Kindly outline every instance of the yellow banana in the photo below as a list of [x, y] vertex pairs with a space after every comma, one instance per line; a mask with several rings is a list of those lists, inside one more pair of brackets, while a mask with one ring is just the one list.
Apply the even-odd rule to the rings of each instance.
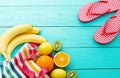
[[[7, 54], [4, 52], [1, 54], [6, 58], [7, 58]], [[0, 50], [1, 52], [1, 48]]]
[[[30, 30], [26, 32], [23, 33], [25, 34], [38, 34], [40, 31], [41, 30], [36, 27], [33, 27], [32, 30]], [[7, 56], [6, 52], [2, 52], [2, 54], [6, 59], [7, 57]]]
[[32, 28], [32, 25], [28, 24], [20, 24], [22, 25], [18, 25], [14, 27], [9, 29], [5, 32], [4, 32], [2, 36], [1, 34], [0, 45], [0, 51], [3, 55], [6, 59], [6, 57], [5, 52], [7, 48], [8, 43], [17, 35], [21, 34], [30, 30], [32, 30], [33, 26]]
[[41, 30], [36, 27], [33, 27], [32, 30], [25, 32], [27, 34], [39, 34], [40, 31]]
[[17, 36], [9, 43], [9, 44], [7, 48], [7, 51], [6, 52], [9, 59], [10, 57], [10, 56], [14, 48], [18, 45], [25, 42], [29, 42], [42, 43], [46, 41], [47, 40], [43, 37], [38, 35], [30, 34], [22, 34]]

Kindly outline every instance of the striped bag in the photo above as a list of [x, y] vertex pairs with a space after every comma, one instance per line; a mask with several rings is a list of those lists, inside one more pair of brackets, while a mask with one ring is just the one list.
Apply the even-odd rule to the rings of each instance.
[[15, 56], [15, 57], [10, 60], [10, 62], [5, 62], [5, 61], [0, 63], [0, 78], [49, 78], [46, 73], [47, 72], [46, 69], [42, 69], [37, 65], [34, 63], [33, 59], [36, 52], [37, 52], [36, 45], [31, 43], [26, 43]]

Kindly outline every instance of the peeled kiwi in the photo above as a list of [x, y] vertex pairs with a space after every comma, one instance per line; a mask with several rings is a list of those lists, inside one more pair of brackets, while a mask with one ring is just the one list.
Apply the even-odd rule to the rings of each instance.
[[60, 50], [62, 46], [62, 45], [61, 41], [57, 40], [55, 42], [54, 40], [53, 46], [53, 50], [56, 52], [60, 51]]
[[77, 74], [74, 70], [70, 70], [67, 74], [67, 78], [77, 78]]

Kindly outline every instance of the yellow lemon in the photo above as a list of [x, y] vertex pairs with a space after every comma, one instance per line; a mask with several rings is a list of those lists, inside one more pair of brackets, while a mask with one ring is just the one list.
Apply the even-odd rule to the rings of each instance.
[[38, 49], [38, 52], [43, 55], [49, 55], [52, 51], [52, 45], [50, 44], [51, 43], [45, 42], [41, 44]]
[[54, 69], [51, 73], [50, 75], [51, 77], [52, 78], [66, 78], [66, 72], [62, 69], [56, 68], [58, 69]]

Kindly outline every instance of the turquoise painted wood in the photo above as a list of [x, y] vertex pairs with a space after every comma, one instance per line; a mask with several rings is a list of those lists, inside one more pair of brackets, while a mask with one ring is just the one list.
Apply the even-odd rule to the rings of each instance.
[[78, 78], [120, 78], [119, 73], [120, 75], [120, 70], [76, 70], [79, 74], [78, 73]]
[[[83, 26], [102, 26], [108, 18], [114, 14], [115, 13], [108, 14], [103, 16], [98, 19], [95, 20], [91, 22], [85, 23], [80, 22], [78, 19], [78, 14], [79, 10], [82, 5], [81, 3], [80, 5], [74, 6], [69, 6], [71, 5], [65, 6], [67, 5], [61, 6], [63, 5], [59, 6], [48, 6], [50, 5], [46, 6], [31, 6], [15, 7], [16, 6], [12, 7], [8, 7], [10, 6], [4, 7], [0, 7], [1, 14], [0, 18], [1, 22], [0, 20], [0, 26], [13, 26], [17, 24], [24, 23], [30, 23], [34, 25], [41, 26], [63, 26], [61, 27], [68, 26], [80, 26], [78, 27]], [[7, 21], [7, 23], [4, 22]], [[43, 20], [44, 19], [46, 20]]]
[[97, 0], [84, 0], [86, 1], [79, 0], [73, 1], [75, 0], [71, 0], [67, 1], [69, 0], [64, 1], [56, 0], [27, 0], [23, 1], [19, 0], [5, 0], [3, 1], [1, 0], [1, 6], [24, 6], [28, 5], [26, 6], [30, 5], [28, 6], [35, 5], [77, 5], [84, 4], [90, 2], [95, 1]]
[[[72, 69], [78, 70], [81, 69], [79, 70], [86, 69], [107, 69], [114, 68], [112, 69], [120, 68], [120, 63], [117, 61], [120, 60], [119, 56], [120, 56], [119, 52], [120, 48], [103, 48], [105, 49], [97, 48], [63, 48], [61, 51], [68, 53], [70, 55], [71, 59], [70, 65], [67, 67], [66, 68], [67, 70]], [[12, 57], [14, 57], [14, 56], [19, 49], [17, 48], [19, 47], [17, 47], [12, 54]], [[115, 51], [117, 52], [113, 52], [113, 50]], [[21, 47], [20, 45], [19, 48]], [[55, 54], [54, 52], [53, 54]]]
[[[105, 45], [101, 45], [95, 42], [94, 43], [93, 37], [94, 33], [98, 28], [104, 24], [107, 19], [111, 17], [114, 13], [107, 14], [91, 22], [87, 23], [83, 23], [78, 20], [78, 12], [80, 8], [81, 7], [85, 4], [90, 3], [88, 2], [98, 1], [96, 0], [63, 0], [65, 1], [57, 0], [23, 0], [25, 1], [17, 0], [0, 0], [0, 36], [5, 31], [15, 25], [23, 23], [29, 23], [34, 25], [41, 29], [41, 31], [40, 35], [44, 36], [48, 41], [52, 43], [54, 40], [58, 39], [62, 41], [63, 45], [62, 51], [63, 51], [67, 52], [70, 56], [71, 57], [71, 61], [69, 66], [65, 68], [67, 70], [65, 71], [72, 70], [76, 70], [78, 74], [78, 78], [120, 78], [120, 61], [119, 63], [120, 57], [120, 34], [118, 34], [118, 35], [114, 41], [110, 43]], [[22, 46], [24, 44], [20, 45], [13, 51], [12, 56], [13, 57], [18, 51]], [[0, 61], [4, 60], [2, 56], [0, 54]]]
[[[39, 27], [37, 28], [41, 29], [40, 35], [44, 36], [48, 41], [52, 43], [54, 40], [58, 39], [62, 41], [63, 43], [63, 47], [67, 48], [65, 47], [72, 48], [77, 48], [75, 47], [80, 48], [119, 48], [120, 46], [120, 34], [118, 34], [116, 38], [112, 41], [113, 42], [105, 45], [103, 45], [99, 44], [94, 41], [93, 42], [93, 38], [94, 32], [100, 27], [89, 27], [91, 26], [83, 27], [85, 26], [81, 27], [59, 27], [55, 26], [57, 27]], [[1, 28], [1, 29], [0, 35], [9, 28], [3, 27], [5, 28]]]

